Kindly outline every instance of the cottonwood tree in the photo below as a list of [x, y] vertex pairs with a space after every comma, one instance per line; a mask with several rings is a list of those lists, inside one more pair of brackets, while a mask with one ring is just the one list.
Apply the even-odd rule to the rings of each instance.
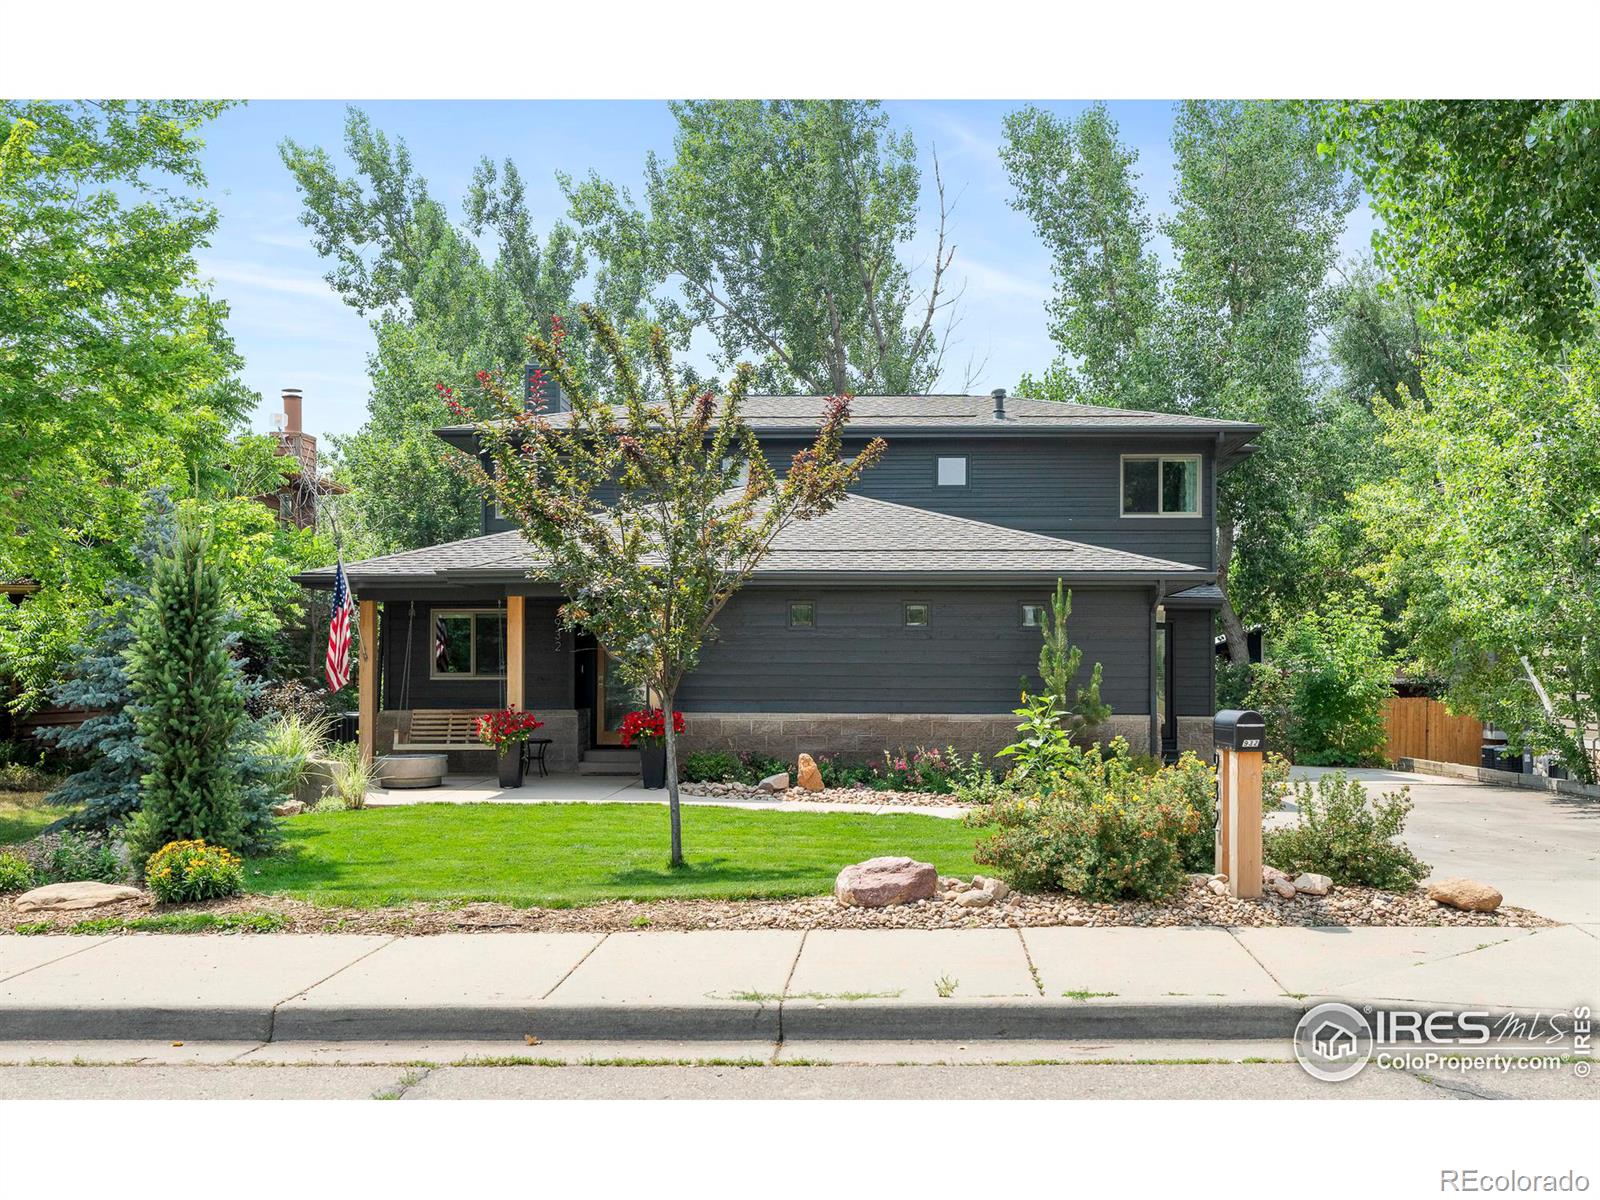
[[1028, 216], [1051, 255], [1057, 290], [1049, 305], [1051, 335], [1064, 356], [1037, 386], [1022, 385], [1025, 393], [1089, 403], [1160, 409], [1172, 401], [1159, 339], [1162, 284], [1159, 263], [1149, 246], [1151, 223], [1135, 170], [1138, 154], [1118, 141], [1118, 129], [1104, 105], [1094, 105], [1075, 119], [1065, 120], [1034, 106], [1006, 115], [1001, 156], [1014, 190], [1011, 206]]
[[922, 287], [901, 256], [917, 234], [921, 177], [910, 132], [896, 133], [875, 101], [708, 101], [671, 104], [678, 125], [672, 161], [647, 158], [644, 208], [636, 207], [629, 192], [592, 174], [580, 183], [561, 176], [585, 243], [609, 277], [630, 281], [630, 289], [679, 286], [681, 301], [656, 297], [668, 325], [705, 327], [714, 336], [719, 370], [754, 356], [761, 387], [775, 391], [920, 393], [940, 378], [955, 300], [947, 276], [956, 249], [947, 236], [950, 211], [935, 158], [934, 175], [939, 214]]
[[[596, 344], [611, 358], [612, 402], [583, 383], [566, 356], [564, 323], [556, 320], [550, 337], [536, 331], [527, 339], [533, 355], [570, 400], [570, 412], [555, 420], [540, 407], [526, 408], [520, 378], [512, 388], [487, 371], [480, 380], [490, 417], [476, 423], [490, 469], [464, 459], [461, 467], [521, 530], [538, 557], [537, 575], [557, 583], [568, 598], [560, 611], [567, 624], [590, 631], [614, 658], [623, 677], [670, 713], [719, 611], [754, 572], [786, 527], [828, 513], [886, 448], [875, 438], [852, 460], [841, 459], [841, 438], [849, 417], [849, 397], [838, 395], [828, 401], [813, 443], [796, 453], [781, 478], [770, 466], [741, 412], [754, 370], [741, 364], [721, 397], [679, 381], [664, 333], [652, 337], [648, 387], [614, 326], [594, 309], [582, 305], [579, 311]], [[665, 721], [672, 866], [683, 864], [675, 734], [671, 719]]]
[[1403, 394], [1399, 403], [1378, 408], [1394, 474], [1360, 490], [1356, 508], [1382, 555], [1376, 574], [1379, 584], [1403, 602], [1402, 623], [1411, 656], [1445, 681], [1446, 699], [1539, 748], [1554, 748], [1579, 778], [1594, 780], [1600, 711], [1600, 454], [1600, 340], [1591, 337], [1570, 346], [1564, 362], [1550, 362], [1538, 337], [1511, 319], [1505, 325], [1437, 343], [1424, 373], [1428, 398]]
[[1397, 100], [1332, 102], [1315, 110], [1328, 139], [1326, 146], [1361, 177], [1381, 222], [1372, 237], [1380, 265], [1423, 302], [1476, 328], [1509, 324], [1547, 351], [1592, 331], [1600, 272], [1600, 100]]

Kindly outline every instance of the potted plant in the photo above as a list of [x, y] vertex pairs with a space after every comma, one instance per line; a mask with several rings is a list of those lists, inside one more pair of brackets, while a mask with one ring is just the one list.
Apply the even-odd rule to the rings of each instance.
[[543, 723], [533, 713], [514, 709], [504, 709], [478, 717], [475, 727], [479, 741], [494, 748], [498, 755], [498, 773], [500, 786], [507, 788], [521, 787], [523, 781], [524, 762], [522, 746]]
[[[624, 718], [621, 728], [621, 736], [624, 747], [631, 747], [637, 742], [640, 754], [642, 786], [647, 789], [659, 789], [665, 787], [666, 750], [665, 745], [665, 715], [662, 709], [648, 709], [629, 712]], [[674, 733], [683, 733], [685, 726], [682, 712], [674, 711], [672, 715]]]

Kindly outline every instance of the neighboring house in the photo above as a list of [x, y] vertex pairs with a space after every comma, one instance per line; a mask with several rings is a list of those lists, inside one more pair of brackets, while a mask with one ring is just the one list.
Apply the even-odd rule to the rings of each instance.
[[302, 529], [315, 527], [320, 502], [325, 496], [343, 494], [349, 489], [320, 475], [315, 437], [303, 430], [303, 398], [300, 388], [285, 388], [281, 394], [282, 410], [275, 421], [276, 454], [281, 457], [293, 457], [299, 465], [286, 474], [278, 489], [255, 498], [275, 512], [280, 520]]
[[[1102, 698], [1115, 710], [1097, 736], [1123, 735], [1136, 750], [1208, 749], [1214, 704], [1215, 504], [1217, 475], [1250, 453], [1259, 425], [1016, 398], [994, 395], [862, 396], [853, 400], [844, 453], [881, 434], [889, 450], [833, 513], [787, 529], [755, 576], [730, 602], [677, 700], [688, 719], [687, 746], [792, 756], [799, 751], [877, 758], [885, 748], [950, 745], [990, 753], [1013, 740], [1020, 689], [1038, 686], [1039, 623], [1059, 578], [1072, 590], [1071, 639], [1083, 649], [1084, 678], [1095, 661], [1103, 664]], [[412, 711], [519, 706], [539, 712], [552, 739], [550, 766], [570, 770], [586, 752], [617, 743], [620, 720], [640, 699], [616, 683], [594, 638], [558, 627], [558, 589], [530, 576], [536, 552], [486, 506], [483, 536], [345, 565], [365, 629], [377, 637], [378, 684], [363, 694], [364, 739], [380, 754], [408, 741]], [[825, 397], [759, 396], [748, 399], [744, 416], [778, 469], [814, 436]], [[462, 453], [478, 453], [473, 428], [456, 425], [437, 434]], [[331, 569], [299, 576], [310, 587], [331, 587]]]

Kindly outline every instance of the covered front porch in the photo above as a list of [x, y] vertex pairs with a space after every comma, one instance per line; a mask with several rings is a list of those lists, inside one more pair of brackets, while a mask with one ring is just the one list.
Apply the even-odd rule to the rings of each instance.
[[[619, 747], [621, 715], [638, 705], [633, 690], [619, 684], [605, 654], [591, 637], [562, 628], [556, 616], [561, 597], [539, 584], [524, 581], [493, 588], [418, 590], [355, 585], [359, 628], [358, 741], [366, 759], [411, 752], [446, 753], [451, 772], [487, 776], [495, 771], [494, 753], [472, 737], [472, 716], [505, 708], [534, 712], [544, 723], [538, 736], [551, 739], [545, 763], [550, 772], [576, 772], [595, 751]], [[602, 766], [615, 774], [620, 768], [615, 760]]]

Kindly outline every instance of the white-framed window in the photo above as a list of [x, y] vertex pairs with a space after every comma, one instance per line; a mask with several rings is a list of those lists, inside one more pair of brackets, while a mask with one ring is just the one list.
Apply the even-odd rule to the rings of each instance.
[[1202, 459], [1200, 455], [1123, 455], [1121, 461], [1121, 511], [1123, 516], [1140, 517], [1183, 516], [1193, 517], [1201, 515], [1201, 496]]
[[1022, 603], [1020, 607], [1021, 611], [1021, 627], [1027, 629], [1041, 629], [1045, 620], [1046, 605], [1039, 603]]
[[903, 625], [907, 628], [927, 628], [930, 623], [930, 606], [925, 602], [906, 602], [903, 606]]
[[936, 457], [935, 482], [937, 487], [964, 487], [968, 485], [969, 469], [968, 457], [964, 455], [940, 455]]
[[796, 600], [789, 603], [789, 617], [788, 624], [791, 629], [804, 630], [810, 630], [816, 628], [816, 607], [814, 601], [804, 600]]
[[[734, 484], [737, 488], [743, 488], [748, 485], [750, 466], [748, 459], [742, 459], [739, 463], [739, 469]], [[724, 471], [731, 469], [734, 464], [734, 456], [725, 456], [721, 464]]]
[[431, 675], [439, 679], [470, 679], [503, 678], [505, 674], [506, 613], [499, 609], [433, 609]]

